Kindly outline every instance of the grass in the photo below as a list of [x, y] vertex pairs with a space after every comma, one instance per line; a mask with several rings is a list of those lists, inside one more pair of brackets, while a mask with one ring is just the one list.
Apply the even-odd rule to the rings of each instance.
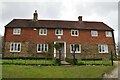
[[2, 77], [5, 78], [102, 78], [103, 73], [110, 71], [115, 67], [113, 66], [31, 66], [15, 65], [3, 65], [2, 69], [3, 69], [2, 73], [3, 71]]

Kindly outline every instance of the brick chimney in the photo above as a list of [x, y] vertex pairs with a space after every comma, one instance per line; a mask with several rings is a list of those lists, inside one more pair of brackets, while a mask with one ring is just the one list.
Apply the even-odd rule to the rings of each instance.
[[33, 20], [36, 21], [38, 20], [38, 14], [36, 9], [35, 12], [33, 15]]
[[82, 16], [79, 16], [78, 19], [80, 21], [82, 21]]

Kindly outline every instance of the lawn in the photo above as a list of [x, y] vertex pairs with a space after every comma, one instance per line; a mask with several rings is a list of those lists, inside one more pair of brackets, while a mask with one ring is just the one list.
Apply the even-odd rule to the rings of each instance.
[[16, 65], [3, 65], [2, 69], [3, 69], [2, 73], [3, 71], [2, 77], [5, 78], [102, 78], [103, 73], [111, 71], [115, 66], [32, 66]]

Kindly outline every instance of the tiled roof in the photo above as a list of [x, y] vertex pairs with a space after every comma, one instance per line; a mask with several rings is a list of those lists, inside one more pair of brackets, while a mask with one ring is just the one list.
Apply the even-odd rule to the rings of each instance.
[[34, 27], [38, 28], [36, 27], [41, 28], [61, 28], [72, 29], [70, 28], [75, 29], [86, 29], [101, 30], [114, 30], [102, 22], [88, 21], [71, 21], [57, 20], [42, 20], [34, 21], [31, 19], [14, 19], [4, 27], [25, 27], [30, 28], [28, 27], [32, 28]]

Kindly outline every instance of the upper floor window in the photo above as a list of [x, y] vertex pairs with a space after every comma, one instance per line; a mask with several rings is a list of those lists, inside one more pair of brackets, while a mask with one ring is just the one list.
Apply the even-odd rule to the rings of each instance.
[[13, 28], [13, 34], [16, 35], [20, 35], [21, 33], [21, 28]]
[[39, 35], [47, 35], [47, 29], [39, 29]]
[[48, 50], [48, 44], [37, 44], [37, 52], [47, 52]]
[[78, 30], [71, 30], [71, 36], [78, 36], [79, 34]]
[[103, 45], [99, 44], [98, 47], [99, 53], [108, 53], [108, 45], [104, 44]]
[[21, 43], [17, 42], [13, 42], [11, 43], [10, 44], [10, 52], [20, 52], [21, 50]]
[[70, 44], [70, 52], [73, 53], [74, 53], [75, 50], [75, 53], [81, 53], [81, 46], [82, 45], [78, 44], [75, 49], [75, 44]]
[[91, 31], [91, 36], [96, 37], [98, 36], [98, 31]]
[[55, 34], [58, 35], [63, 35], [63, 29], [55, 29]]
[[106, 37], [112, 37], [112, 33], [113, 32], [109, 31], [104, 32], [106, 33]]

